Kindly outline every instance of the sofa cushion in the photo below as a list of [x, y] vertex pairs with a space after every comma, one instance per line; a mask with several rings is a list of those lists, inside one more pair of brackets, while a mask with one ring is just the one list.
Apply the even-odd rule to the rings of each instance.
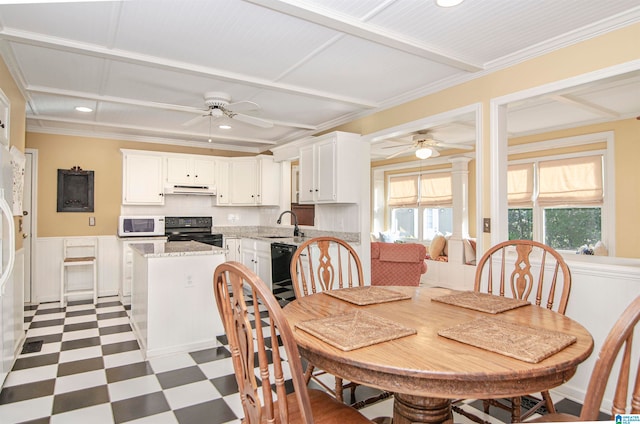
[[[390, 244], [388, 243], [379, 245], [379, 258], [381, 261], [392, 262], [399, 262], [406, 263], [419, 262], [424, 260], [426, 255], [426, 247], [422, 245], [414, 243], [404, 244]], [[372, 248], [372, 259], [373, 257], [373, 246]], [[414, 246], [411, 248], [408, 246]]]
[[446, 241], [445, 237], [441, 233], [437, 233], [435, 237], [433, 238], [429, 247], [429, 256], [434, 259], [442, 255]]

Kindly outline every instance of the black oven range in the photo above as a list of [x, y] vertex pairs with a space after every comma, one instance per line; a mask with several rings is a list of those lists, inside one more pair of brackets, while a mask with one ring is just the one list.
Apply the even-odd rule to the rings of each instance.
[[165, 217], [165, 234], [167, 237], [167, 241], [195, 241], [219, 247], [223, 247], [223, 234], [212, 234], [212, 217]]

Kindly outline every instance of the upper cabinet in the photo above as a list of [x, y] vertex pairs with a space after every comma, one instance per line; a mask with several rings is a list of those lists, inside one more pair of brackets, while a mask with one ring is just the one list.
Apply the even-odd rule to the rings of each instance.
[[160, 205], [164, 204], [163, 182], [163, 157], [158, 155], [146, 154], [136, 151], [130, 151], [122, 150], [123, 154], [123, 194], [122, 203], [126, 205]]
[[213, 157], [184, 155], [177, 156], [168, 156], [166, 159], [166, 178], [167, 184], [172, 185], [206, 186], [209, 187], [214, 186], [216, 182], [215, 173], [215, 160]]
[[361, 194], [360, 186], [357, 182], [361, 179], [361, 168], [357, 165], [361, 162], [353, 159], [362, 157], [365, 152], [363, 143], [357, 134], [334, 132], [321, 137], [311, 145], [300, 147], [299, 164], [299, 203], [359, 203]]
[[230, 200], [228, 204], [239, 206], [243, 205], [247, 206], [262, 205], [278, 205], [279, 199], [280, 178], [281, 176], [279, 163], [275, 163], [271, 157], [265, 156], [256, 156], [258, 157], [236, 158], [230, 160], [229, 167], [229, 180]]
[[162, 205], [166, 195], [212, 195], [212, 206], [249, 206], [278, 205], [280, 200], [281, 178], [281, 164], [275, 162], [271, 156], [263, 156], [231, 158], [158, 152], [150, 152], [122, 149], [123, 157], [123, 205]]
[[214, 199], [214, 205], [224, 206], [225, 205], [229, 205], [230, 201], [230, 195], [229, 182], [230, 164], [228, 160], [216, 160], [215, 167], [217, 195]]

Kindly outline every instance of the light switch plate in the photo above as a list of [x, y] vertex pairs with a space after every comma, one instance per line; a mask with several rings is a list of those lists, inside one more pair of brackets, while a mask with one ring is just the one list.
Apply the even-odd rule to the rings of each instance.
[[89, 217], [89, 226], [95, 226], [96, 224], [95, 217]]
[[490, 233], [491, 231], [491, 223], [490, 218], [483, 218], [483, 232], [486, 233]]

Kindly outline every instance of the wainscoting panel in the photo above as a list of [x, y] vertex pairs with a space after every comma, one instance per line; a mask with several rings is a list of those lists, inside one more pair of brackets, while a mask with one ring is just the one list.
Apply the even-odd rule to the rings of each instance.
[[[33, 285], [33, 298], [35, 303], [58, 301], [60, 296], [60, 271], [63, 254], [63, 237], [39, 237], [36, 241], [35, 269]], [[117, 295], [120, 282], [120, 244], [115, 236], [99, 236], [98, 259], [98, 296], [108, 296]], [[77, 269], [67, 270], [68, 285], [73, 289], [90, 288], [92, 276], [90, 267], [78, 267]]]

